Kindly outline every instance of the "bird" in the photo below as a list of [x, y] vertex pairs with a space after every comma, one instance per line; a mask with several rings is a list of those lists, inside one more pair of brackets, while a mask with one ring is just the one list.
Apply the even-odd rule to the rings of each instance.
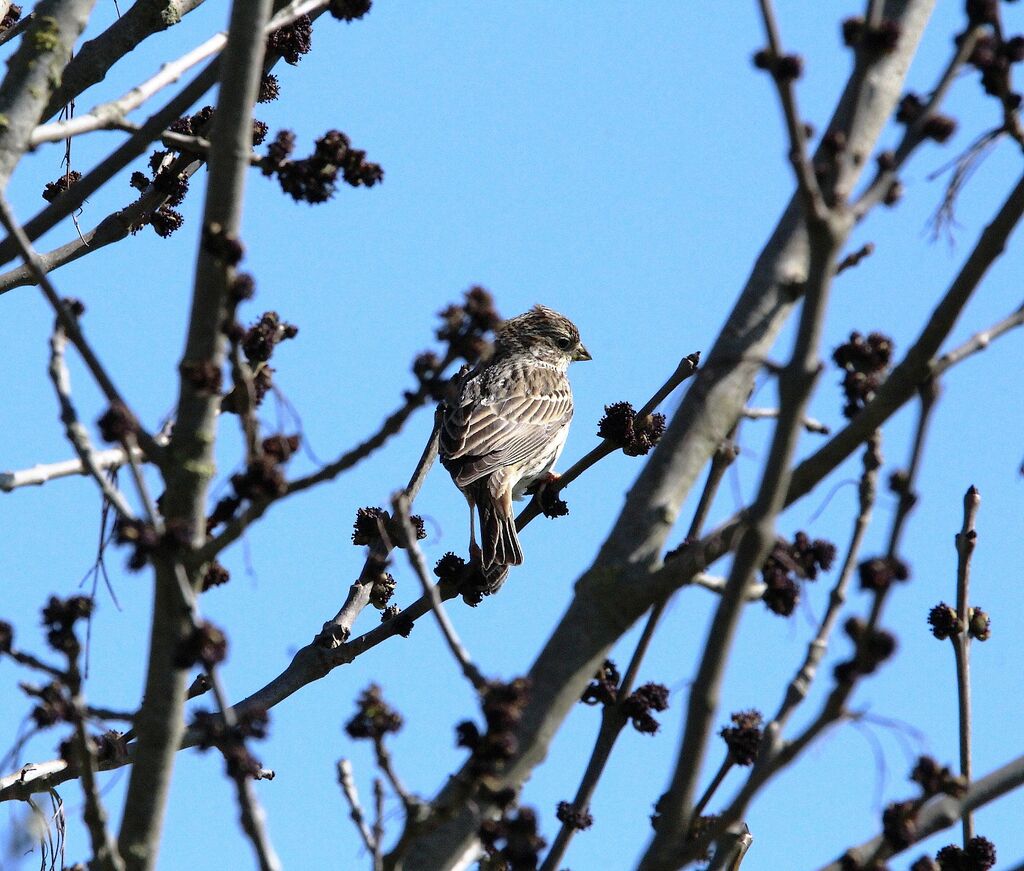
[[[497, 326], [493, 354], [463, 376], [456, 388], [455, 398], [441, 403], [440, 416], [439, 457], [470, 506], [470, 562], [478, 561], [486, 582], [484, 593], [496, 593], [508, 575], [509, 567], [523, 563], [523, 553], [517, 534], [512, 504], [534, 485], [542, 485], [558, 477], [551, 472], [565, 444], [574, 408], [567, 371], [571, 362], [592, 360], [573, 321], [544, 305], [535, 305], [532, 309]], [[480, 519], [481, 545], [476, 545], [474, 508]]]

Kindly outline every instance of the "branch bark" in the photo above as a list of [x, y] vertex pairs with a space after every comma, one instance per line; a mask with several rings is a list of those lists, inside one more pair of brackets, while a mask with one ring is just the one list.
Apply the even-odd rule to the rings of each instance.
[[[251, 138], [251, 119], [262, 70], [264, 46], [263, 30], [270, 15], [271, 0], [237, 1], [232, 6], [228, 40], [220, 65], [222, 72], [217, 110], [211, 136], [210, 172], [192, 305], [183, 362], [223, 369], [226, 343], [222, 330], [228, 311], [228, 292], [237, 259], [228, 254], [237, 241]], [[174, 653], [190, 627], [179, 589], [178, 565], [170, 558], [155, 560], [156, 588], [145, 693], [135, 724], [138, 741], [119, 837], [120, 853], [126, 858], [128, 871], [148, 871], [154, 867], [175, 754], [181, 744], [185, 695], [185, 672], [174, 665]], [[200, 389], [182, 374], [176, 423], [168, 451], [176, 458], [165, 474], [166, 490], [162, 507], [166, 521], [183, 525], [191, 531], [193, 547], [205, 540], [205, 513], [207, 489], [214, 472], [214, 451], [219, 394]], [[188, 581], [195, 587], [198, 573], [194, 571]]]

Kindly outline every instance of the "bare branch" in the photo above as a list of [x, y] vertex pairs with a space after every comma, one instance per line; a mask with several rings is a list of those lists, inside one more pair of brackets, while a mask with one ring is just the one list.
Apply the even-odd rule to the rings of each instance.
[[[227, 252], [237, 248], [247, 161], [242, 160], [251, 143], [251, 117], [263, 68], [264, 28], [270, 14], [271, 0], [232, 3], [228, 42], [219, 66], [222, 73], [211, 139], [210, 171], [192, 305], [183, 363], [222, 368], [226, 354], [223, 329], [229, 305], [229, 285], [238, 259]], [[121, 852], [127, 859], [129, 871], [148, 871], [154, 866], [175, 754], [181, 745], [185, 691], [184, 671], [167, 667], [191, 626], [180, 614], [180, 597], [189, 595], [194, 578], [186, 578], [180, 563], [156, 560], [156, 591], [145, 692], [136, 723], [137, 745], [118, 842]], [[214, 451], [219, 394], [201, 388], [187, 377], [182, 365], [176, 421], [169, 450], [174, 453], [177, 463], [165, 469], [164, 518], [194, 531], [194, 546], [204, 540], [206, 492], [214, 471]], [[250, 780], [240, 776], [236, 781], [244, 829], [252, 843], [262, 869], [278, 869], [280, 864], [269, 841]], [[208, 674], [226, 722], [230, 726], [232, 711], [212, 669]]]
[[427, 567], [409, 516], [410, 505], [408, 497], [403, 491], [398, 491], [392, 498], [393, 515], [399, 521], [404, 540], [398, 544], [406, 549], [410, 563], [421, 584], [424, 595], [429, 598], [431, 607], [443, 636], [464, 675], [478, 693], [482, 694], [488, 686], [488, 681], [473, 662], [468, 652], [460, 640], [455, 629], [444, 610], [443, 604], [437, 586], [430, 581]]
[[[83, 464], [81, 459], [75, 459], [46, 464], [41, 464], [21, 470], [0, 472], [0, 492], [9, 492], [25, 486], [40, 486], [53, 480], [76, 475], [87, 475], [91, 473]], [[124, 448], [112, 448], [92, 452], [92, 460], [99, 471], [112, 471], [124, 465], [127, 459]], [[166, 435], [161, 433], [154, 436], [154, 441], [161, 447], [166, 446], [168, 439]], [[144, 461], [145, 457], [140, 448], [136, 448], [137, 458]]]
[[1024, 303], [1018, 309], [1002, 320], [988, 328], [977, 333], [961, 345], [932, 361], [930, 369], [932, 376], [937, 378], [943, 374], [949, 369], [969, 357], [986, 349], [991, 342], [1008, 332], [1024, 324]]
[[104, 31], [82, 45], [63, 71], [59, 84], [42, 116], [52, 117], [89, 87], [103, 80], [112, 66], [148, 37], [180, 22], [182, 18], [201, 4], [204, 0], [143, 0], [134, 3]]
[[96, 461], [87, 430], [80, 421], [71, 398], [70, 376], [64, 358], [66, 339], [63, 329], [59, 323], [55, 327], [50, 342], [51, 349], [49, 374], [57, 395], [61, 410], [61, 418], [67, 437], [78, 455], [81, 469], [96, 481], [104, 497], [124, 519], [132, 519], [134, 514], [121, 493], [108, 478]]
[[[744, 418], [753, 420], [770, 419], [777, 419], [779, 416], [779, 409], [775, 408], [760, 408], [756, 407], [752, 408], [748, 407], [743, 409], [742, 414]], [[802, 426], [807, 432], [828, 435], [832, 432], [828, 426], [813, 418], [805, 416], [801, 422]]]
[[[962, 529], [956, 536], [955, 541], [958, 558], [957, 573], [957, 620], [960, 631], [950, 637], [954, 650], [957, 676], [960, 771], [968, 785], [972, 780], [972, 752], [971, 747], [972, 727], [970, 668], [970, 655], [971, 635], [968, 629], [970, 622], [969, 604], [971, 559], [976, 545], [977, 536], [975, 524], [981, 499], [977, 487], [971, 486], [964, 496], [964, 513]], [[963, 843], [965, 848], [974, 835], [973, 812], [969, 811], [963, 815]]]
[[799, 192], [802, 198], [808, 221], [823, 222], [827, 216], [828, 208], [807, 154], [807, 137], [803, 120], [799, 117], [793, 82], [800, 72], [789, 68], [800, 60], [795, 56], [784, 56], [777, 24], [771, 0], [758, 0], [768, 44], [767, 61], [768, 69], [776, 86], [783, 111], [790, 146], [789, 158], [797, 180]]
[[[348, 759], [342, 759], [337, 763], [338, 781], [350, 809], [350, 816], [356, 826], [365, 846], [371, 855], [379, 855], [379, 850], [376, 840], [367, 823], [358, 795], [351, 763]], [[375, 871], [378, 870], [375, 862]]]

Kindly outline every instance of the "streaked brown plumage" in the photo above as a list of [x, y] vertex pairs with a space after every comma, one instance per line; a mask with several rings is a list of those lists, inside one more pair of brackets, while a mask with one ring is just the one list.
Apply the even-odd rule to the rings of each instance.
[[[443, 408], [440, 441], [440, 460], [470, 504], [471, 556], [479, 555], [489, 593], [497, 591], [507, 576], [509, 566], [523, 563], [523, 555], [516, 531], [512, 502], [551, 471], [564, 446], [573, 412], [573, 399], [566, 371], [571, 361], [591, 359], [573, 323], [555, 311], [539, 305], [528, 312], [503, 323], [497, 330], [494, 355], [469, 373], [460, 384], [458, 398]], [[482, 548], [476, 546], [473, 513], [474, 507], [479, 514]]]

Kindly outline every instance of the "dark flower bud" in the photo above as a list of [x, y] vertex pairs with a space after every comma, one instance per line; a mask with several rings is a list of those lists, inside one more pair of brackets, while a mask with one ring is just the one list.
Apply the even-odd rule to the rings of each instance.
[[52, 203], [62, 194], [68, 190], [82, 178], [81, 172], [70, 170], [53, 181], [46, 184], [42, 193], [42, 197], [47, 201]]
[[474, 722], [466, 720], [457, 724], [456, 729], [456, 746], [468, 749], [474, 751], [479, 744], [481, 736], [478, 728]]
[[599, 437], [607, 439], [621, 448], [627, 456], [645, 456], [657, 443], [665, 429], [665, 416], [657, 413], [652, 414], [639, 421], [633, 406], [627, 402], [619, 402], [605, 406], [605, 414], [599, 422], [597, 433]]
[[14, 630], [13, 625], [5, 621], [0, 621], [0, 654], [6, 653], [10, 653], [12, 649], [14, 636]]
[[362, 18], [370, 9], [372, 4], [372, 0], [331, 0], [328, 7], [328, 11], [334, 18], [348, 22]]
[[928, 617], [928, 623], [931, 627], [932, 633], [936, 639], [943, 640], [950, 638], [960, 633], [963, 628], [958, 619], [955, 609], [943, 602], [933, 607], [930, 611]]
[[399, 731], [403, 723], [401, 715], [387, 704], [383, 699], [380, 686], [372, 684], [361, 693], [357, 701], [357, 712], [344, 728], [352, 739], [366, 739], [379, 740], [386, 734]]
[[959, 797], [963, 795], [967, 789], [966, 779], [959, 775], [955, 775], [948, 766], [940, 766], [934, 758], [927, 756], [920, 756], [909, 778], [920, 785], [925, 797], [930, 797], [941, 794]]
[[578, 830], [585, 830], [589, 828], [593, 825], [593, 816], [585, 809], [579, 810], [572, 804], [566, 801], [562, 801], [557, 804], [556, 818], [562, 823], [571, 829]]
[[151, 183], [150, 179], [143, 173], [137, 171], [132, 173], [129, 182], [131, 187], [140, 192], [147, 190]]
[[731, 714], [732, 726], [723, 728], [719, 733], [727, 745], [730, 756], [735, 763], [744, 766], [752, 765], [756, 758], [761, 743], [763, 718], [760, 712], [754, 709]]
[[178, 646], [173, 660], [175, 667], [182, 669], [187, 668], [197, 663], [209, 668], [223, 661], [227, 654], [227, 638], [223, 631], [208, 621], [201, 621]]
[[944, 115], [933, 115], [925, 122], [922, 132], [924, 136], [940, 143], [946, 142], [953, 134], [956, 130], [957, 126], [956, 120], [951, 117]]
[[265, 73], [261, 80], [257, 100], [258, 103], [268, 103], [278, 99], [280, 92], [279, 82], [276, 76], [271, 73]]
[[207, 566], [203, 576], [202, 585], [202, 591], [205, 592], [214, 587], [226, 584], [230, 579], [230, 573], [222, 564], [217, 561], [213, 561]]
[[910, 801], [892, 803], [886, 807], [883, 813], [883, 835], [886, 841], [896, 850], [904, 849], [916, 840], [917, 828], [917, 807], [915, 802]]
[[138, 431], [138, 424], [130, 411], [123, 403], [116, 401], [111, 403], [107, 411], [98, 419], [97, 424], [102, 438], [108, 442], [123, 442]]
[[924, 104], [919, 96], [912, 92], [908, 92], [899, 102], [896, 115], [897, 122], [908, 126], [916, 121], [920, 116], [924, 108]]
[[660, 712], [666, 710], [668, 706], [668, 689], [664, 685], [653, 683], [648, 683], [641, 686], [622, 702], [621, 709], [624, 715], [630, 719], [635, 729], [641, 733], [650, 734], [657, 733], [660, 724], [651, 716], [651, 711]]
[[279, 464], [287, 461], [297, 452], [301, 442], [301, 436], [297, 434], [290, 435], [276, 434], [264, 439], [262, 443], [262, 452]]
[[861, 17], [857, 16], [844, 19], [841, 26], [842, 30], [842, 38], [845, 45], [849, 47], [854, 47], [860, 43], [865, 29], [865, 20]]
[[797, 79], [802, 75], [803, 69], [803, 59], [800, 55], [792, 54], [778, 57], [775, 67], [774, 74], [780, 79], [784, 81], [791, 81]]
[[617, 700], [618, 688], [620, 681], [620, 676], [613, 661], [607, 659], [593, 680], [584, 691], [580, 701], [591, 706], [599, 703], [605, 705], [612, 704]]
[[435, 565], [433, 571], [436, 577], [442, 582], [457, 583], [461, 578], [466, 565], [465, 560], [452, 552], [446, 552], [438, 561]]
[[308, 15], [304, 15], [289, 25], [280, 28], [271, 34], [267, 39], [266, 49], [268, 54], [279, 54], [289, 65], [296, 65], [302, 56], [311, 50], [312, 22]]

